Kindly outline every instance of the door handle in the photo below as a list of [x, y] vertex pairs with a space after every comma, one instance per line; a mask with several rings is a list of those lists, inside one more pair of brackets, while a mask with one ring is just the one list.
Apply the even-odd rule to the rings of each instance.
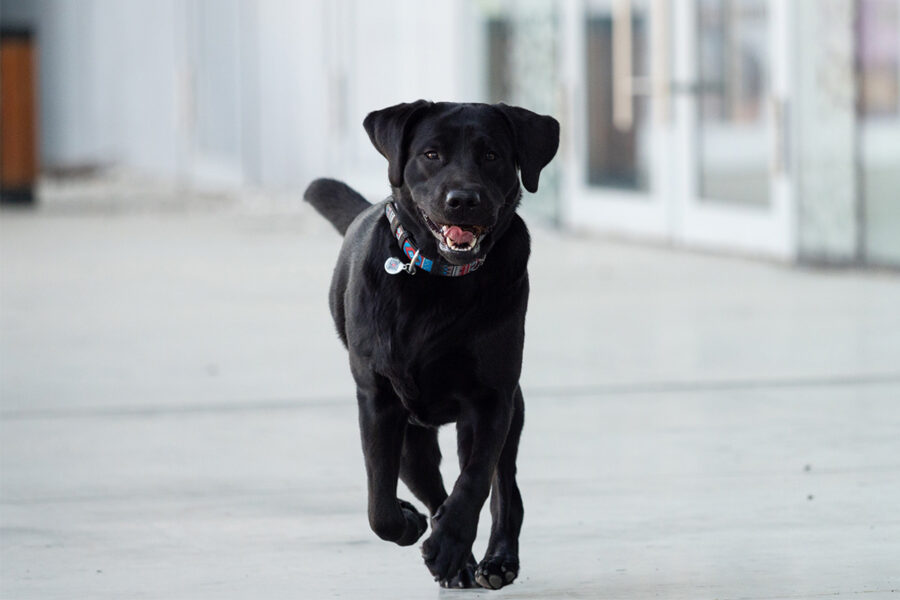
[[632, 24], [632, 5], [631, 0], [614, 0], [612, 13], [613, 19], [612, 43], [613, 61], [613, 123], [616, 128], [623, 131], [631, 129], [634, 121], [633, 108], [633, 75], [632, 52], [633, 45]]
[[655, 114], [659, 123], [664, 125], [670, 121], [671, 92], [672, 94], [669, 52], [671, 47], [670, 34], [671, 25], [670, 16], [670, 0], [652, 0], [650, 9], [651, 27], [651, 91], [653, 95], [655, 104]]
[[788, 100], [774, 96], [771, 99], [774, 133], [771, 169], [772, 173], [777, 176], [784, 175], [788, 173], [790, 165], [790, 131], [789, 133], [790, 121], [789, 107]]
[[613, 12], [613, 123], [617, 129], [628, 130], [633, 127], [634, 121], [633, 98], [637, 96], [651, 96], [656, 104], [655, 114], [661, 124], [669, 121], [671, 90], [669, 51], [670, 47], [670, 0], [652, 0], [650, 7], [650, 18], [651, 30], [650, 41], [651, 49], [649, 77], [634, 77], [633, 59], [633, 14], [632, 0], [614, 0]]

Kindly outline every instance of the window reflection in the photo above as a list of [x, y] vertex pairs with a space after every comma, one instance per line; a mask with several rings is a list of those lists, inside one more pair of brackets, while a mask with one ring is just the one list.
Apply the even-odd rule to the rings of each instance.
[[698, 189], [702, 199], [758, 205], [768, 204], [770, 195], [770, 146], [766, 124], [766, 101], [769, 96], [769, 17], [766, 0], [699, 0], [697, 13], [698, 35], [698, 164]]
[[896, 117], [900, 112], [900, 41], [900, 27], [897, 22], [900, 18], [900, 4], [894, 0], [860, 0], [857, 5], [857, 63], [859, 67], [858, 80], [858, 109], [863, 118]]
[[900, 259], [900, 182], [900, 4], [895, 0], [857, 0], [856, 62], [858, 66], [857, 81], [857, 106], [859, 118], [859, 173], [864, 215], [864, 251], [868, 260], [897, 264]]

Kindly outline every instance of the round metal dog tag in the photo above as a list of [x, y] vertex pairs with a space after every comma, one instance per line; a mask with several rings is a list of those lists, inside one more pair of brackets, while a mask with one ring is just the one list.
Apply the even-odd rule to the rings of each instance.
[[389, 257], [384, 264], [384, 269], [388, 274], [395, 275], [399, 273], [404, 269], [404, 265], [399, 258], [393, 257]]

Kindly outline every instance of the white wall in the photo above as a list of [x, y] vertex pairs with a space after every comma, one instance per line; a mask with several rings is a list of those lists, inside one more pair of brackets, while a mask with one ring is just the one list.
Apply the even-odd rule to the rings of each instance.
[[[101, 158], [105, 161], [125, 164], [153, 172], [177, 175], [184, 164], [185, 150], [181, 132], [187, 124], [188, 112], [184, 97], [187, 80], [187, 69], [183, 55], [183, 22], [180, 2], [173, 0], [110, 2], [106, 0], [91, 0], [77, 5], [91, 12], [86, 24], [91, 42], [88, 63], [96, 75], [87, 92], [88, 109], [92, 116], [88, 131], [84, 132], [86, 141], [96, 138], [100, 140]], [[64, 36], [73, 36], [72, 31], [65, 31]], [[63, 1], [59, 4], [76, 5]]]
[[290, 0], [264, 0], [258, 3], [257, 50], [257, 101], [253, 109], [257, 113], [258, 133], [257, 159], [259, 164], [257, 181], [270, 186], [299, 185], [326, 167], [328, 137], [327, 76], [323, 54], [325, 43], [323, 27], [324, 19], [324, 2], [294, 2]]
[[[202, 184], [226, 181], [285, 188], [301, 187], [318, 175], [354, 178], [370, 195], [386, 190], [384, 160], [372, 149], [361, 124], [367, 112], [399, 102], [425, 98], [437, 100], [479, 100], [482, 75], [477, 66], [479, 25], [476, 9], [468, 2], [423, 3], [416, 0], [264, 0], [238, 2], [239, 33], [217, 36], [211, 31], [208, 11], [225, 7], [209, 0], [3, 0], [3, 21], [31, 21], [39, 31], [41, 86], [41, 152], [45, 166], [121, 164], [164, 176]], [[234, 165], [213, 155], [198, 132], [209, 132], [210, 118], [241, 140]], [[238, 95], [239, 117], [227, 120], [197, 111], [218, 112], [208, 105], [209, 96], [228, 81], [240, 81], [239, 89], [223, 88], [222, 93]], [[228, 68], [233, 62], [236, 74], [206, 73], [202, 70]], [[215, 44], [229, 43], [217, 54]], [[223, 165], [235, 172], [222, 173]]]
[[372, 147], [361, 123], [368, 112], [402, 102], [424, 99], [439, 101], [474, 101], [484, 99], [480, 88], [483, 72], [471, 68], [472, 58], [478, 54], [477, 43], [473, 41], [480, 29], [478, 15], [465, 2], [423, 2], [415, 0], [378, 1], [364, 0], [346, 0], [334, 4], [339, 7], [332, 15], [333, 25], [343, 39], [336, 53], [344, 53], [341, 64], [345, 106], [341, 115], [345, 120], [338, 132], [346, 136], [340, 148], [343, 154], [332, 161], [332, 169], [357, 182], [368, 194], [377, 195], [387, 191], [386, 162]]
[[35, 26], [39, 46], [41, 155], [43, 163], [49, 166], [78, 166], [86, 164], [122, 163], [156, 172], [175, 173], [179, 157], [175, 153], [179, 118], [174, 20], [178, 3], [173, 1], [139, 1], [120, 3], [107, 0], [81, 0], [77, 3], [63, 0], [37, 0], [30, 2], [5, 0], [2, 5], [4, 22], [25, 22]]

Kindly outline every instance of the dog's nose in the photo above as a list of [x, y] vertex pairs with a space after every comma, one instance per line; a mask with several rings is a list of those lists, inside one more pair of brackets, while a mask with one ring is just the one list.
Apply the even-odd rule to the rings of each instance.
[[477, 207], [480, 203], [480, 196], [478, 192], [473, 190], [452, 190], [446, 194], [445, 202], [448, 208], [452, 209], [469, 208], [469, 209]]

